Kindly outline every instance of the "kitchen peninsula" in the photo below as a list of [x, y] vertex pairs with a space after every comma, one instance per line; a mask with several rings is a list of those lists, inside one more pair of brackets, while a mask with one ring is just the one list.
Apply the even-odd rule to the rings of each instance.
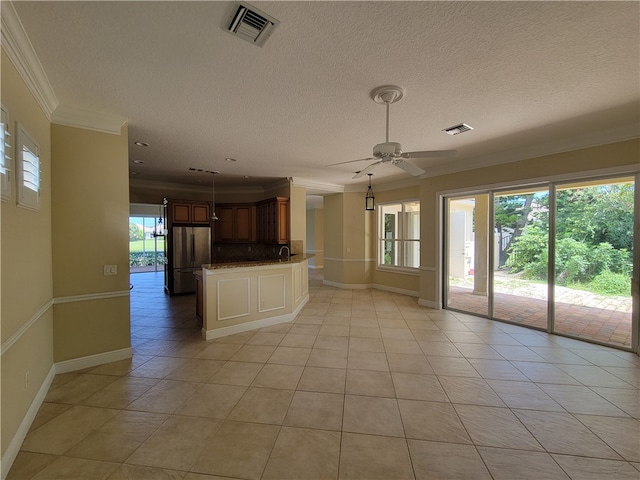
[[202, 308], [202, 335], [205, 340], [212, 339], [293, 320], [309, 299], [308, 262], [310, 255], [298, 254], [286, 259], [264, 260], [203, 265], [201, 280], [202, 284], [198, 291]]

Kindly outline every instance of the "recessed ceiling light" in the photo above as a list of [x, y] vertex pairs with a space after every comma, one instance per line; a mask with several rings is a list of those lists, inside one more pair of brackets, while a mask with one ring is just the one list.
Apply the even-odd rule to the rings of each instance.
[[133, 160], [133, 163], [136, 164], [143, 164], [146, 163], [142, 160]]
[[149, 145], [149, 143], [138, 141], [137, 141], [133, 143], [137, 146], [144, 147], [148, 147]]
[[230, 157], [226, 158], [225, 157], [225, 161], [230, 162], [236, 162], [237, 160], [233, 158], [228, 158]]

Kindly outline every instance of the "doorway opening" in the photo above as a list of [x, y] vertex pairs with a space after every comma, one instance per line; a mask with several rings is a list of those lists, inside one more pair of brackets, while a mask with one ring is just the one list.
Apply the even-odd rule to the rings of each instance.
[[157, 272], [164, 271], [166, 261], [165, 248], [165, 242], [163, 218], [161, 216], [143, 215], [129, 216], [129, 251], [130, 273], [153, 272]]

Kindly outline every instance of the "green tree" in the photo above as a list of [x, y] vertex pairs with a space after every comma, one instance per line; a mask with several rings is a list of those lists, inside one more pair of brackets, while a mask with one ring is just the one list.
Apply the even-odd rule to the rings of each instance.
[[130, 222], [129, 227], [129, 239], [130, 241], [134, 241], [143, 240], [144, 236], [144, 234], [142, 230], [139, 225]]
[[503, 265], [507, 262], [509, 249], [513, 243], [522, 233], [531, 212], [534, 199], [534, 194], [529, 194], [525, 195], [514, 195], [496, 196], [494, 215], [495, 227], [499, 236], [500, 245], [503, 245], [503, 238], [509, 237], [506, 247], [500, 249], [500, 254], [499, 265]]
[[633, 203], [634, 187], [632, 183], [627, 183], [561, 190], [557, 192], [556, 238], [560, 239], [569, 237], [579, 241], [583, 241], [590, 245], [596, 246], [605, 242], [610, 244], [616, 249], [632, 249], [633, 235]]
[[[633, 208], [634, 184], [622, 183], [558, 190], [556, 200], [556, 253], [555, 257], [556, 277], [559, 284], [590, 284], [592, 290], [604, 293], [628, 294], [631, 275], [633, 239]], [[509, 250], [507, 265], [511, 271], [524, 273], [525, 277], [546, 280], [547, 252], [546, 239], [548, 228], [548, 215], [544, 209], [534, 209], [529, 213], [532, 218], [519, 237], [515, 238]]]

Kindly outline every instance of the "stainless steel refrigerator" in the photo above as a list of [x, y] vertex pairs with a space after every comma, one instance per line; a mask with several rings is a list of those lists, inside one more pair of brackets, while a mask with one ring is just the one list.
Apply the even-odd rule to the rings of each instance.
[[173, 227], [172, 231], [173, 253], [173, 293], [178, 294], [195, 292], [195, 281], [194, 272], [200, 269], [201, 265], [211, 263], [211, 229], [208, 227]]

